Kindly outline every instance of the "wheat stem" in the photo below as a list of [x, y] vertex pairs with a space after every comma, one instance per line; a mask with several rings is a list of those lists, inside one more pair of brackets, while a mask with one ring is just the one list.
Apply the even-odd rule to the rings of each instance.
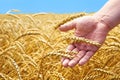
[[76, 18], [81, 17], [85, 15], [85, 13], [80, 13], [82, 14], [78, 14], [73, 16], [68, 17], [59, 23], [53, 28], [58, 29], [56, 28], [60, 27], [60, 25], [62, 25], [69, 21], [70, 21]]

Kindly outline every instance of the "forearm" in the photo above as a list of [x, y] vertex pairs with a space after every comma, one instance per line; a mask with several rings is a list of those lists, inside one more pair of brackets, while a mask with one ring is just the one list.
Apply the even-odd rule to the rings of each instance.
[[99, 20], [103, 22], [110, 27], [111, 30], [112, 28], [120, 23], [120, 0], [110, 0], [102, 7], [104, 8], [102, 8], [97, 12], [93, 15]]

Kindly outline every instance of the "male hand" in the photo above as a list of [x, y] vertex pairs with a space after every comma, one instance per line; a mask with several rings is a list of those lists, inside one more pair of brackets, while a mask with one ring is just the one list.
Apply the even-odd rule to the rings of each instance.
[[[75, 36], [80, 37], [82, 37], [90, 40], [95, 41], [101, 44], [105, 41], [106, 36], [110, 29], [109, 28], [106, 24], [101, 22], [96, 19], [96, 17], [92, 16], [86, 16], [84, 17], [78, 18], [66, 23], [65, 24], [60, 26], [59, 28], [60, 30], [65, 32], [72, 29], [75, 29]], [[73, 51], [78, 53], [78, 55], [77, 53], [73, 59], [65, 58], [66, 57], [62, 58], [62, 63], [64, 67], [68, 67], [66, 66], [72, 67], [76, 65], [77, 64], [82, 65], [86, 63], [95, 53], [99, 48], [99, 47], [89, 44], [83, 43], [71, 43], [67, 48], [68, 51]]]

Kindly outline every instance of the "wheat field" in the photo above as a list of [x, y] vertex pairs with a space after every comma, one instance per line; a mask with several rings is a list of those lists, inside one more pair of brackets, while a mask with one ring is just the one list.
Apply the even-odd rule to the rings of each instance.
[[120, 80], [120, 31], [120, 27], [119, 25], [114, 28], [114, 29], [110, 31], [107, 37], [105, 42], [102, 46], [90, 60], [89, 62], [82, 66], [80, 66], [76, 65], [75, 67], [71, 68], [70, 67], [66, 68], [62, 66], [60, 61], [62, 56], [71, 57], [72, 59], [72, 56], [66, 52], [65, 53], [65, 48], [66, 48], [68, 44], [66, 40], [62, 39], [66, 37], [65, 36], [69, 37], [73, 35], [74, 30], [72, 30], [66, 33], [62, 32], [61, 32], [56, 28], [58, 27], [62, 24], [74, 18], [76, 18], [72, 16], [77, 16], [79, 14], [79, 16], [92, 15], [90, 14], [80, 13], [70, 14], [63, 14], [41, 13], [38, 13], [34, 14], [1, 14], [0, 17], [0, 80]]

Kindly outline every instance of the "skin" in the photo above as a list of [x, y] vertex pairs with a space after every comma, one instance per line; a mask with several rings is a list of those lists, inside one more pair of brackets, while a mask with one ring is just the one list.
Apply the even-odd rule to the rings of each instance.
[[[99, 43], [103, 44], [109, 31], [113, 28], [120, 23], [120, 6], [119, 4], [120, 0], [110, 0], [102, 7], [104, 8], [102, 8], [92, 16], [86, 16], [79, 18], [73, 20], [64, 24], [59, 27], [60, 30], [65, 32], [70, 30], [75, 29], [75, 36], [79, 37], [83, 37], [87, 39], [94, 40], [92, 41], [97, 41]], [[63, 57], [61, 61], [64, 67], [73, 67], [78, 64], [80, 65], [84, 65], [85, 63], [89, 61], [89, 60], [95, 53], [100, 47], [95, 46], [90, 44], [82, 43], [70, 43], [72, 44], [68, 45], [67, 50], [70, 51], [74, 51], [79, 53], [73, 56], [76, 56], [72, 59], [67, 58]], [[110, 10], [111, 9], [113, 10]]]

